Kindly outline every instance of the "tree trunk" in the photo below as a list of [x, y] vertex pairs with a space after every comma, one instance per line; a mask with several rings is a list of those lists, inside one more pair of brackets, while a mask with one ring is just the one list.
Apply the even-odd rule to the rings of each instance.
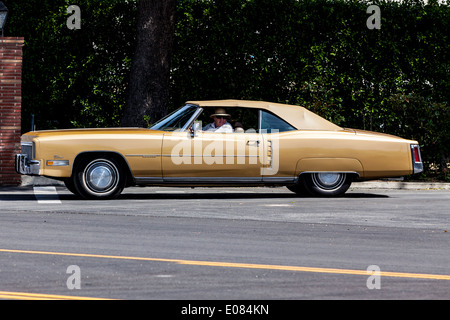
[[170, 97], [169, 91], [170, 79], [170, 65], [172, 54], [174, 36], [175, 20], [176, 0], [140, 0], [138, 8], [136, 48], [132, 64], [128, 92], [127, 104], [125, 108], [121, 125], [127, 127], [133, 126], [142, 127], [146, 124], [144, 116], [150, 117], [151, 124], [167, 114]]

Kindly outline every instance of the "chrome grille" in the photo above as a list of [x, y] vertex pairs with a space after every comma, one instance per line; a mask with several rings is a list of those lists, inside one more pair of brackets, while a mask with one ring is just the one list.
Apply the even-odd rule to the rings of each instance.
[[30, 160], [33, 159], [34, 159], [34, 152], [33, 143], [29, 142], [22, 142], [21, 148], [21, 152], [22, 154], [26, 154]]

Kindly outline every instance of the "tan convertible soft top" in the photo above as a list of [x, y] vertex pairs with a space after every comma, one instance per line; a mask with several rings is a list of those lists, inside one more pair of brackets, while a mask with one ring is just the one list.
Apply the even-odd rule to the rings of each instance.
[[230, 108], [237, 107], [265, 109], [277, 115], [299, 130], [329, 130], [333, 131], [338, 130], [342, 130], [342, 128], [334, 124], [306, 109], [296, 105], [292, 105], [260, 101], [234, 100], [212, 100], [208, 101], [188, 101], [187, 104], [193, 104], [202, 107], [221, 107]]

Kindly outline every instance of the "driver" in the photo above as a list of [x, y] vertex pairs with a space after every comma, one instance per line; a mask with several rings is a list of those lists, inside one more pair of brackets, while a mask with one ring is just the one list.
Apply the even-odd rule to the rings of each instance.
[[210, 116], [213, 120], [213, 122], [203, 127], [203, 131], [215, 132], [220, 133], [231, 133], [233, 132], [233, 128], [229, 122], [226, 120], [230, 118], [230, 115], [226, 113], [225, 109], [223, 108], [215, 108], [215, 113]]

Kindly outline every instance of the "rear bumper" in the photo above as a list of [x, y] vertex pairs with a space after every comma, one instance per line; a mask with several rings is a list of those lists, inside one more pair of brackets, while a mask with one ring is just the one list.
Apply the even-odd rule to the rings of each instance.
[[40, 175], [41, 162], [37, 160], [30, 160], [27, 154], [17, 154], [15, 158], [15, 169], [17, 173], [24, 175]]

